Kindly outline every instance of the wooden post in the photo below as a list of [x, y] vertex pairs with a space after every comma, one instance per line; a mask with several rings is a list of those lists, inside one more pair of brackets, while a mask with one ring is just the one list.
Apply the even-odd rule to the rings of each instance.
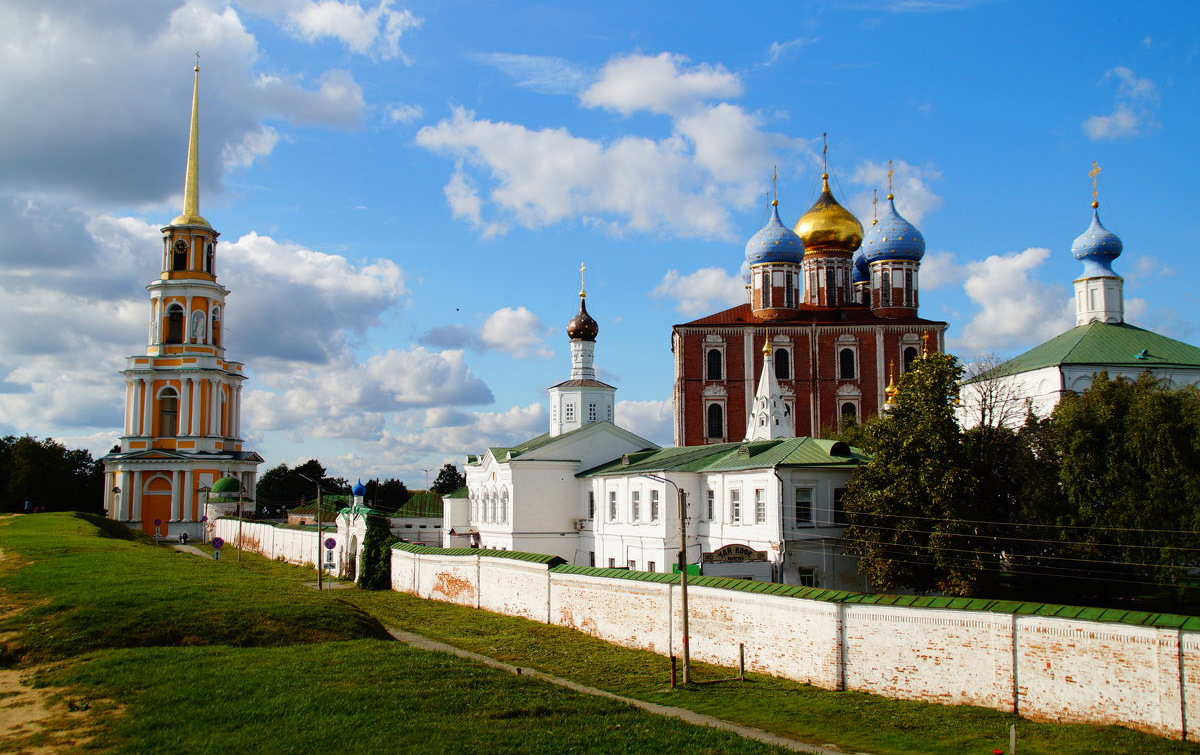
[[744, 647], [744, 643], [739, 643], [739, 680], [744, 681], [745, 679], [745, 666]]
[[672, 655], [670, 657], [670, 684], [672, 689], [677, 688], [677, 660], [676, 656]]

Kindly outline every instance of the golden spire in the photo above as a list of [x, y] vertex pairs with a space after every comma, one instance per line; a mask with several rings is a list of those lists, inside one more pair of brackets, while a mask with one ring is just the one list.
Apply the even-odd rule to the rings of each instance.
[[893, 186], [893, 176], [894, 174], [893, 161], [889, 159], [889, 169], [887, 174], [888, 180], [888, 194], [887, 199], [890, 200], [894, 199]]
[[764, 343], [762, 351], [764, 357], [769, 357], [773, 352], [770, 342], [770, 338], [768, 334], [768, 336], [764, 336]]
[[894, 360], [889, 360], [889, 372], [888, 370], [889, 381], [885, 389], [885, 405], [890, 405], [894, 404], [894, 399], [898, 390], [894, 378]]
[[929, 331], [924, 331], [922, 337], [922, 344], [923, 348], [922, 353], [922, 357], [926, 357], [929, 356]]
[[580, 299], [586, 298], [585, 275], [586, 267], [585, 263], [581, 263], [581, 265], [579, 270], [581, 278], [581, 288], [579, 293]]
[[181, 214], [172, 221], [171, 225], [195, 225], [209, 227], [209, 223], [199, 214], [198, 163], [198, 91], [199, 55], [197, 51], [196, 56], [197, 60], [194, 70], [194, 80], [190, 128], [187, 159], [183, 208]]
[[1089, 171], [1089, 175], [1092, 179], [1093, 187], [1093, 200], [1091, 204], [1094, 210], [1099, 207], [1098, 198], [1097, 175], [1101, 172], [1101, 168], [1096, 161], [1093, 161], [1091, 170]]
[[876, 225], [878, 223], [877, 212], [878, 199], [877, 194], [877, 189], [873, 189], [873, 197], [872, 201], [873, 207], [873, 214], [872, 225]]
[[773, 184], [772, 189], [772, 207], [778, 207], [777, 190], [777, 166], [773, 166], [773, 173], [772, 180]]
[[823, 150], [822, 155], [823, 173], [827, 178], [828, 174], [828, 164], [827, 157], [828, 153], [827, 132], [823, 132]]

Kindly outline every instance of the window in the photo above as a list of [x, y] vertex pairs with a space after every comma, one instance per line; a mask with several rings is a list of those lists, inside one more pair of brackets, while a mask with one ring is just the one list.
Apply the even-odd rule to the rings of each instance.
[[839, 379], [848, 380], [856, 378], [855, 351], [850, 348], [842, 348], [839, 352], [839, 356], [838, 360], [839, 366]]
[[738, 523], [741, 517], [740, 490], [732, 490], [729, 492], [730, 512], [730, 519], [731, 523]]
[[588, 421], [593, 422], [597, 420], [597, 407], [595, 403], [588, 403]]
[[640, 520], [640, 491], [633, 491], [631, 494], [631, 521], [636, 522]]
[[906, 306], [916, 306], [915, 299], [915, 293], [913, 272], [910, 270], [905, 272], [904, 286], [905, 288], [905, 302]]
[[183, 308], [178, 303], [174, 303], [167, 307], [167, 336], [165, 340], [166, 343], [178, 344], [183, 342], [184, 332], [184, 315]]
[[756, 489], [754, 493], [755, 513], [755, 522], [758, 524], [766, 523], [767, 517], [767, 508], [764, 489]]
[[174, 271], [182, 271], [187, 269], [187, 258], [189, 247], [188, 242], [183, 239], [177, 239], [172, 248], [172, 264], [171, 269]]
[[891, 277], [889, 272], [881, 272], [880, 287], [881, 306], [890, 306], [892, 302]]
[[588, 519], [590, 520], [595, 518], [595, 495], [594, 491], [588, 491]]
[[564, 412], [564, 421], [567, 423], [571, 423], [575, 421], [575, 405], [571, 402], [565, 403]]
[[722, 355], [720, 349], [709, 349], [706, 355], [706, 379], [711, 380], [721, 380], [723, 372], [722, 367]]
[[595, 555], [595, 551], [589, 551], [589, 560], [588, 565], [592, 567], [596, 566]]
[[221, 316], [219, 308], [214, 307], [211, 314], [212, 324], [211, 328], [212, 344], [215, 346], [220, 346], [220, 326]]
[[507, 488], [506, 488], [501, 491], [499, 521], [504, 522], [508, 522], [508, 502], [509, 500]]
[[172, 437], [177, 435], [178, 427], [178, 395], [174, 389], [168, 388], [161, 393], [159, 399], [160, 420], [159, 437]]
[[646, 571], [651, 572], [656, 572], [656, 562], [652, 561], [647, 561], [647, 567]]
[[856, 426], [858, 424], [857, 413], [857, 408], [855, 404], [851, 402], [843, 402], [840, 408], [840, 427], [844, 429]]
[[615, 522], [617, 519], [617, 495], [616, 491], [609, 491], [609, 504], [608, 519]]
[[214, 253], [214, 249], [213, 244], [209, 243], [206, 247], [204, 272], [213, 273]]
[[775, 377], [780, 380], [790, 379], [790, 355], [788, 349], [779, 349], [775, 351], [773, 356]]
[[659, 520], [660, 514], [660, 491], [656, 490], [650, 490], [650, 519], [655, 522]]
[[469, 499], [469, 517], [470, 521], [478, 521], [478, 500], [475, 495], [471, 495]]
[[794, 493], [794, 499], [793, 518], [796, 526], [801, 527], [807, 527], [812, 526], [812, 508], [813, 488], [795, 488]]
[[637, 569], [636, 568], [636, 561], [632, 559], [628, 560], [627, 565], [628, 569], [633, 570]]
[[723, 409], [721, 404], [709, 404], [707, 411], [707, 438], [722, 438], [724, 435]]
[[842, 502], [845, 490], [844, 488], [838, 488], [834, 490], [834, 525], [843, 526], [848, 524], [848, 520]]
[[785, 275], [785, 306], [790, 308], [795, 306], [795, 278], [793, 273], [787, 272]]
[[715, 511], [715, 490], [709, 489], [706, 494], [706, 514], [705, 519], [709, 521], [713, 521], [715, 517], [714, 515]]
[[609, 568], [615, 568], [616, 564], [615, 562], [615, 558], [609, 558], [608, 560], [608, 564]]
[[835, 271], [832, 267], [826, 269], [826, 301], [829, 306], [834, 306], [840, 303], [838, 293], [836, 282], [836, 275]]
[[909, 346], [903, 349], [903, 358], [902, 363], [904, 372], [907, 372], [911, 369], [913, 361], [918, 357], [918, 351], [916, 347]]
[[801, 567], [798, 571], [798, 586], [815, 588], [817, 585], [815, 575], [815, 570], [811, 568], [805, 568]]

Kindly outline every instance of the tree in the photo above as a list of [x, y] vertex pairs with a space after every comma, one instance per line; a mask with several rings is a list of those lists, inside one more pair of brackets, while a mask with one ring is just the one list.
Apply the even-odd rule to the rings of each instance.
[[365, 484], [366, 489], [365, 502], [371, 507], [383, 512], [394, 512], [402, 508], [411, 496], [404, 483], [398, 479], [390, 478], [383, 481], [376, 479], [368, 480]]
[[11, 512], [24, 510], [25, 500], [44, 510], [101, 512], [103, 504], [103, 467], [85, 450], [69, 450], [51, 438], [40, 440], [27, 435], [22, 437], [8, 436], [0, 439], [0, 510]]
[[323, 465], [315, 459], [311, 459], [291, 469], [285, 462], [268, 470], [259, 477], [256, 489], [256, 498], [259, 509], [272, 514], [280, 513], [300, 505], [302, 501], [315, 501], [317, 485], [314, 481], [318, 481], [324, 493], [345, 492], [346, 481], [340, 478], [329, 478]]
[[843, 533], [847, 552], [861, 557], [858, 571], [880, 589], [907, 587], [922, 592], [939, 590], [951, 595], [972, 595], [980, 590], [986, 537], [980, 537], [971, 521], [980, 519], [973, 510], [974, 485], [966, 442], [955, 418], [955, 405], [962, 368], [954, 356], [936, 353], [919, 357], [901, 378], [891, 411], [868, 420], [863, 426], [864, 448], [873, 458], [857, 470], [849, 482], [842, 501], [849, 523]]
[[440, 495], [447, 495], [457, 490], [466, 484], [465, 478], [452, 463], [446, 463], [440, 470], [433, 484], [429, 490]]
[[367, 525], [362, 547], [362, 559], [357, 581], [361, 588], [369, 590], [391, 590], [391, 575], [390, 564], [391, 556], [390, 545], [398, 540], [391, 533], [383, 516], [376, 514], [370, 514], [367, 519]]

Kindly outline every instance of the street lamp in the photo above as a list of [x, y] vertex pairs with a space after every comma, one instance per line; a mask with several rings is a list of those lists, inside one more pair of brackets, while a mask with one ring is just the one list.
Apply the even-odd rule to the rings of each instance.
[[687, 584], [687, 545], [686, 541], [687, 523], [686, 493], [674, 482], [662, 476], [645, 473], [637, 475], [658, 482], [669, 484], [677, 490], [680, 533], [680, 547], [678, 556], [680, 575], [682, 622], [683, 682], [684, 686], [690, 684], [690, 649]]
[[323, 574], [322, 555], [321, 551], [322, 547], [322, 520], [321, 516], [322, 500], [322, 491], [319, 481], [313, 479], [302, 473], [296, 472], [299, 476], [315, 484], [317, 492], [317, 497], [316, 501], [317, 505], [316, 515], [317, 525], [316, 552], [317, 582], [318, 590], [322, 589]]

